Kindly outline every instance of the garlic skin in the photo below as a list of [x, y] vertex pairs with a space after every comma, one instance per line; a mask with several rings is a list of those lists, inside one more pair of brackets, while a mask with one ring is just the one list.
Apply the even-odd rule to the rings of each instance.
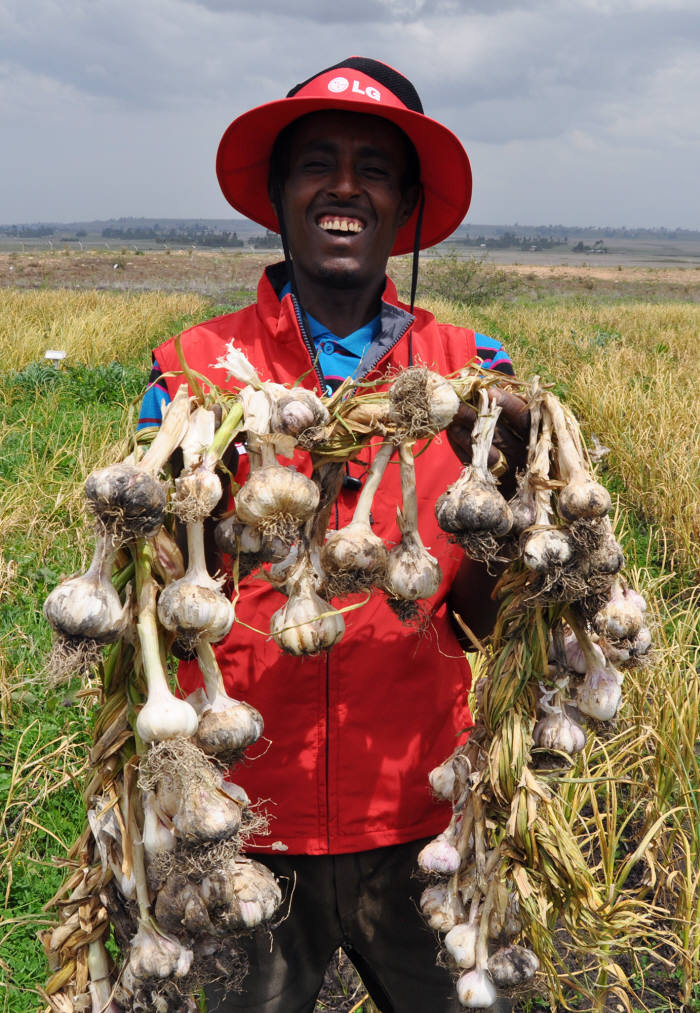
[[172, 828], [166, 826], [159, 817], [152, 791], [145, 790], [142, 794], [142, 800], [144, 815], [144, 822], [142, 840], [145, 856], [151, 862], [156, 856], [173, 851], [176, 846], [176, 836]]
[[487, 971], [483, 969], [477, 968], [461, 974], [456, 984], [457, 995], [460, 1003], [467, 1008], [488, 1008], [496, 1002], [496, 990]]
[[[330, 585], [334, 593], [339, 594], [349, 591], [358, 591], [385, 583], [389, 554], [381, 538], [373, 533], [370, 526], [361, 521], [353, 521], [343, 528], [330, 534], [321, 551], [321, 566], [330, 579]], [[334, 578], [342, 576], [350, 585], [346, 588]]]
[[137, 934], [131, 939], [128, 964], [130, 971], [137, 980], [159, 979], [184, 976], [189, 972], [193, 958], [193, 951], [185, 947], [177, 940], [141, 920]]
[[465, 917], [465, 912], [459, 897], [449, 882], [430, 885], [421, 893], [420, 906], [423, 915], [431, 928], [442, 933], [447, 933], [457, 924], [463, 921]]
[[451, 875], [459, 869], [461, 858], [456, 848], [442, 834], [428, 843], [420, 852], [417, 857], [418, 864], [423, 871], [432, 874], [443, 876]]
[[316, 578], [307, 557], [302, 557], [288, 581], [289, 595], [287, 603], [272, 615], [270, 627], [272, 636], [278, 645], [287, 653], [297, 656], [317, 654], [330, 649], [341, 639], [345, 631], [344, 617], [317, 594], [314, 588]]
[[264, 725], [261, 713], [247, 703], [228, 698], [228, 704], [219, 700], [200, 717], [199, 724], [196, 735], [196, 741], [205, 754], [212, 755], [240, 752], [258, 740], [262, 734]]
[[272, 397], [271, 431], [299, 437], [307, 429], [327, 425], [330, 420], [330, 414], [316, 394], [311, 390], [298, 386], [289, 390], [281, 386], [270, 384], [265, 387]]
[[489, 971], [496, 986], [504, 988], [512, 988], [525, 984], [531, 980], [539, 969], [539, 960], [533, 951], [518, 945], [512, 944], [506, 947], [500, 948], [489, 957], [487, 965]]
[[471, 921], [467, 923], [456, 924], [445, 936], [444, 944], [451, 957], [460, 968], [469, 969], [474, 966], [476, 958], [476, 946], [478, 931], [477, 925]]
[[55, 631], [66, 637], [92, 640], [100, 644], [112, 643], [122, 635], [128, 620], [129, 610], [127, 605], [122, 606], [119, 596], [111, 581], [111, 576], [115, 552], [111, 538], [98, 536], [90, 566], [85, 574], [62, 581], [46, 598], [43, 608], [45, 617]]

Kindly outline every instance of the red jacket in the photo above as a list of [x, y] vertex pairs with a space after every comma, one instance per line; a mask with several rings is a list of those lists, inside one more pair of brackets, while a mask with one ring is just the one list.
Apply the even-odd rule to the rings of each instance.
[[[292, 853], [343, 853], [412, 840], [439, 832], [450, 818], [447, 810], [432, 799], [427, 773], [449, 755], [463, 730], [471, 724], [466, 700], [470, 671], [451, 626], [446, 599], [463, 555], [436, 526], [434, 500], [458, 475], [461, 467], [444, 437], [438, 437], [416, 461], [421, 537], [442, 566], [443, 581], [430, 604], [430, 626], [424, 634], [402, 625], [378, 591], [363, 608], [345, 613], [345, 636], [328, 654], [300, 659], [284, 655], [268, 635], [270, 618], [285, 599], [255, 575], [241, 582], [236, 624], [216, 650], [229, 694], [260, 709], [269, 742], [248, 750], [258, 758], [236, 768], [235, 777], [252, 798], [267, 799], [273, 840], [281, 840]], [[304, 385], [318, 390], [318, 381], [298, 325], [291, 295], [279, 301], [267, 272], [259, 283], [257, 304], [193, 327], [181, 335], [185, 358], [192, 368], [225, 386], [225, 371], [211, 368], [231, 340], [246, 352], [263, 379], [290, 383], [304, 374]], [[447, 375], [475, 358], [474, 332], [438, 322], [427, 311], [415, 309], [415, 320], [398, 301], [394, 284], [387, 279], [382, 312], [383, 334], [393, 334], [393, 346], [386, 349], [370, 377], [408, 364], [412, 343], [412, 360]], [[390, 544], [400, 540], [395, 511], [401, 501], [399, 467], [394, 456], [373, 503], [374, 531]], [[351, 520], [358, 493], [342, 489], [331, 527], [342, 527]], [[180, 370], [172, 340], [153, 353], [163, 373]], [[185, 693], [202, 684], [194, 662], [180, 665], [180, 682]], [[350, 465], [351, 474], [363, 477], [372, 448]], [[178, 376], [166, 379], [171, 396], [183, 380]], [[308, 455], [299, 454], [294, 464], [308, 472]]]

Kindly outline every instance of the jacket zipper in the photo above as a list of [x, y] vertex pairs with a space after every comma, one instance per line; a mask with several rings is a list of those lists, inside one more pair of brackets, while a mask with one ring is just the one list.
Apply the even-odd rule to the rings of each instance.
[[[331, 854], [330, 807], [330, 750], [329, 746], [331, 709], [330, 704], [330, 652], [326, 652], [325, 667], [325, 699], [326, 721], [325, 751], [326, 805], [326, 840], [328, 853]], [[292, 293], [292, 301], [299, 330], [301, 336], [318, 380], [322, 394], [326, 393], [325, 378], [318, 364], [318, 358], [314, 347], [304, 328], [300, 308], [294, 295]], [[391, 352], [412, 326], [413, 320], [411, 320], [377, 362], [363, 373], [363, 377], [372, 369], [376, 368]], [[339, 523], [338, 509], [336, 504], [336, 529]]]

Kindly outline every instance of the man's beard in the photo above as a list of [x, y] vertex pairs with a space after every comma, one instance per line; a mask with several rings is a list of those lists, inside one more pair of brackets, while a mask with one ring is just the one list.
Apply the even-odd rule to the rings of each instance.
[[327, 287], [341, 291], [347, 291], [356, 288], [363, 287], [363, 282], [359, 271], [346, 268], [339, 268], [321, 267], [318, 272], [317, 276]]

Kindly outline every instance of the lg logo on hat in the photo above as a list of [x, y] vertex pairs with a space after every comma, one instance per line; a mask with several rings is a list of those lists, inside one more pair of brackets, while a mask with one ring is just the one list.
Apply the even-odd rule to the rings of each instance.
[[[372, 86], [369, 86], [364, 89], [360, 86], [360, 81], [354, 80], [352, 84], [352, 92], [360, 95], [364, 95], [376, 101], [381, 101], [381, 95], [380, 91]], [[341, 93], [345, 91], [350, 87], [350, 82], [344, 77], [340, 76], [332, 79], [328, 84], [328, 90], [335, 93]]]

